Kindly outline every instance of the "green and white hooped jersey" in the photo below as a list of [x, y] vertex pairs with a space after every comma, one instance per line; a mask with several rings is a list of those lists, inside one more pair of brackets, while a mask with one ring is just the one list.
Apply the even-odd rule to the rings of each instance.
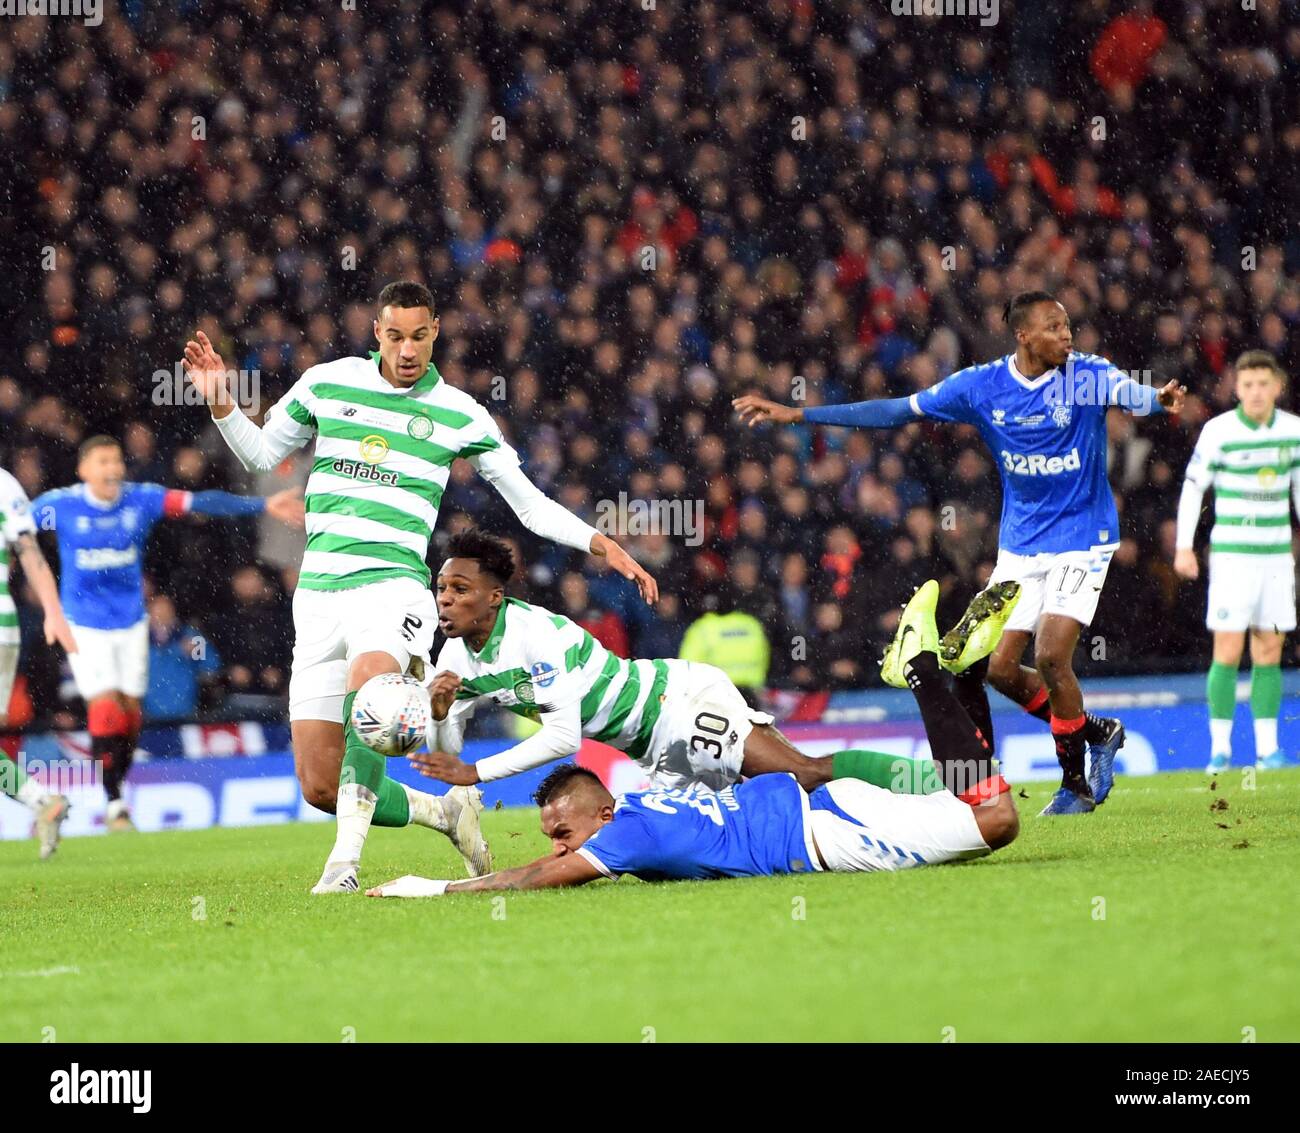
[[288, 453], [316, 436], [315, 457], [306, 487], [306, 543], [299, 585], [310, 590], [348, 589], [396, 577], [411, 577], [428, 587], [432, 577], [424, 560], [454, 459], [469, 458], [485, 475], [520, 466], [517, 457], [486, 410], [467, 394], [443, 381], [433, 364], [413, 386], [401, 390], [384, 381], [376, 354], [340, 359], [310, 367], [268, 413], [262, 432], [271, 451]]
[[1186, 472], [1187, 480], [1203, 491], [1213, 487], [1215, 516], [1210, 545], [1211, 553], [1291, 556], [1291, 497], [1293, 490], [1300, 494], [1300, 416], [1276, 409], [1269, 422], [1254, 424], [1239, 408], [1209, 420], [1203, 428]]
[[459, 714], [485, 699], [530, 719], [565, 710], [578, 702], [582, 736], [604, 742], [639, 760], [645, 755], [671, 681], [684, 672], [687, 663], [675, 660], [625, 660], [609, 652], [586, 631], [568, 618], [509, 597], [502, 604], [494, 627], [481, 652], [474, 653], [463, 638], [449, 639], [440, 652], [434, 670], [453, 670], [463, 680], [453, 712]]
[[19, 643], [19, 632], [16, 608], [9, 589], [9, 577], [12, 564], [9, 549], [23, 533], [35, 534], [36, 528], [32, 518], [29, 500], [18, 481], [7, 471], [0, 469], [0, 645], [15, 645]]

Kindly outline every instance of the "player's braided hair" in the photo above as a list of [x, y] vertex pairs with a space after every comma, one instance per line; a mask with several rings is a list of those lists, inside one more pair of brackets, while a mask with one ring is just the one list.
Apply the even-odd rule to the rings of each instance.
[[1004, 319], [1013, 332], [1018, 331], [1023, 325], [1031, 309], [1038, 304], [1044, 302], [1056, 302], [1056, 297], [1046, 291], [1040, 290], [1034, 290], [1019, 293], [1013, 297], [1004, 309]]
[[573, 763], [562, 763], [547, 775], [538, 786], [532, 797], [537, 806], [544, 807], [556, 797], [564, 793], [575, 785], [588, 780], [598, 786], [603, 786], [598, 776], [588, 769]]
[[482, 572], [489, 574], [504, 586], [515, 575], [516, 565], [512, 549], [503, 539], [476, 528], [469, 528], [455, 535], [448, 541], [447, 558], [465, 558], [477, 561]]

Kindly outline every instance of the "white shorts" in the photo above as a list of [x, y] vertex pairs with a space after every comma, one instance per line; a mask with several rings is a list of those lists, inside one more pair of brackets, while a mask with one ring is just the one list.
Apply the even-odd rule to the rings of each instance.
[[723, 671], [705, 663], [676, 660], [670, 662], [671, 679], [659, 718], [651, 734], [644, 763], [653, 789], [680, 789], [696, 783], [717, 791], [740, 779], [746, 741], [754, 725], [770, 725], [775, 719], [769, 714], [753, 710]]
[[1210, 558], [1206, 627], [1212, 631], [1244, 632], [1249, 628], [1290, 632], [1296, 628], [1296, 594], [1294, 565], [1290, 555], [1264, 556], [1211, 553]]
[[4, 721], [7, 716], [15, 681], [20, 650], [19, 644], [0, 644], [0, 721]]
[[836, 872], [891, 871], [983, 856], [991, 852], [980, 833], [972, 808], [946, 790], [927, 795], [900, 795], [858, 780], [841, 778], [819, 788], [810, 795], [812, 833], [826, 868]]
[[78, 647], [76, 652], [67, 655], [78, 692], [85, 702], [115, 691], [139, 699], [146, 694], [148, 682], [149, 640], [147, 617], [127, 628], [105, 630], [71, 624], [72, 632]]
[[1087, 627], [1093, 619], [1113, 554], [1118, 547], [1118, 543], [1095, 546], [1085, 551], [1054, 552], [1026, 555], [1000, 550], [988, 584], [1010, 580], [1020, 582], [1020, 598], [1005, 627], [1006, 631], [1035, 632], [1039, 618], [1044, 614], [1063, 615]]
[[396, 578], [352, 589], [327, 591], [298, 588], [293, 599], [295, 638], [289, 692], [289, 719], [315, 719], [342, 723], [349, 661], [363, 653], [377, 651], [391, 655], [404, 673], [416, 657], [427, 664], [437, 622], [436, 603], [432, 591], [411, 578]]

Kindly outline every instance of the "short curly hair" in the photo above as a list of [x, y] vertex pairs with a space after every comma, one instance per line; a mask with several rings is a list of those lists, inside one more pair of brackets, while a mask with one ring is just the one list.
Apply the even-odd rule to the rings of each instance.
[[475, 528], [469, 528], [452, 536], [448, 543], [446, 554], [448, 558], [466, 558], [478, 562], [481, 571], [490, 575], [504, 586], [515, 574], [516, 564], [513, 552], [509, 544], [499, 537]]

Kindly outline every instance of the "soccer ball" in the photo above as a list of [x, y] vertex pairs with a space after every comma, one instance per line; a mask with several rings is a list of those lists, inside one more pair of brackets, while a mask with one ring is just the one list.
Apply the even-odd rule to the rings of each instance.
[[395, 673], [386, 673], [369, 679], [358, 692], [352, 706], [351, 722], [359, 738], [376, 752], [388, 756], [406, 755], [424, 743], [431, 720], [430, 698], [427, 690], [413, 677]]

